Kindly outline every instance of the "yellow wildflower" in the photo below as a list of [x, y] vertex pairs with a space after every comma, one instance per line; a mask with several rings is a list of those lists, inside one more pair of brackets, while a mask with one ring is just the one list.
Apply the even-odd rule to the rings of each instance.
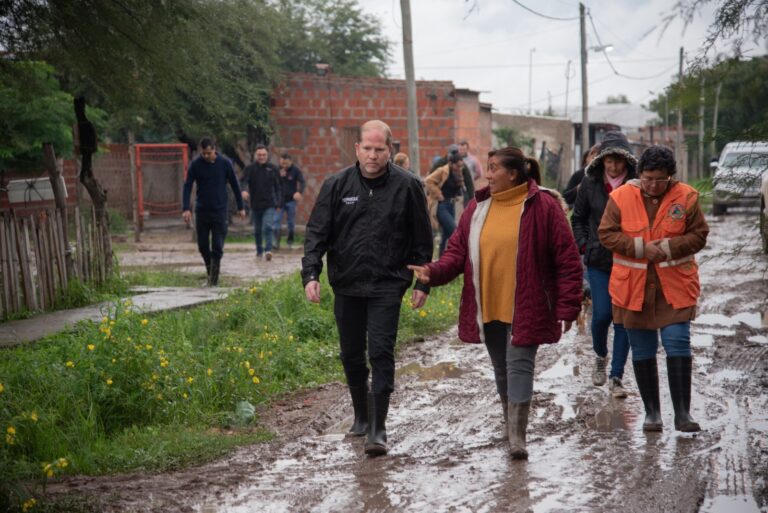
[[110, 386], [113, 384], [113, 380], [110, 378], [109, 377], [106, 381], [106, 383], [109, 387]]
[[116, 363], [116, 359], [114, 358], [112, 358], [111, 361], [113, 364]]
[[244, 361], [243, 364], [246, 369], [250, 368], [250, 362], [248, 361]]
[[13, 426], [9, 426], [6, 431], [10, 435], [14, 435], [16, 434], [16, 430]]
[[262, 359], [264, 358], [264, 352], [262, 349], [259, 354], [259, 358]]
[[105, 317], [102, 318], [102, 322], [103, 324], [107, 324], [109, 322], [109, 318], [105, 316]]
[[292, 342], [294, 340], [294, 336], [293, 335], [289, 335], [288, 340], [290, 342]]
[[0, 384], [0, 392], [1, 394], [4, 390], [4, 386], [1, 382]]
[[214, 373], [213, 372], [211, 368], [208, 368], [207, 371], [207, 375], [210, 376]]
[[191, 377], [187, 377], [187, 380], [186, 380], [188, 384], [192, 384], [194, 380], [194, 378], [190, 376]]
[[268, 356], [272, 356], [273, 355], [272, 351], [268, 351]]
[[153, 381], [157, 381], [159, 379], [159, 375], [155, 373], [154, 374], [153, 372], [151, 377]]
[[188, 395], [185, 391], [182, 395], [184, 399], [187, 399], [188, 397]]
[[419, 315], [421, 318], [425, 318], [427, 316], [427, 312], [423, 310], [422, 309], [419, 313]]
[[115, 325], [115, 321], [113, 320], [109, 322], [109, 325], [113, 327]]
[[141, 325], [144, 326], [148, 325], [149, 321], [148, 319], [144, 318], [143, 320], [142, 318]]
[[128, 336], [126, 340], [128, 341], [126, 342], [130, 342], [132, 341], [132, 337]]
[[160, 362], [160, 366], [166, 368], [164, 367], [168, 367], [169, 363], [169, 361], [168, 360], [163, 358]]
[[22, 509], [23, 513], [28, 511], [34, 507], [36, 503], [36, 499], [34, 498], [30, 498], [22, 504]]
[[124, 301], [124, 305], [125, 307], [129, 307], [133, 305], [132, 301], [129, 299], [128, 299]]
[[68, 462], [66, 458], [59, 458], [56, 463], [56, 466], [60, 468], [65, 468], [68, 466]]
[[30, 414], [30, 418], [33, 422], [37, 422], [39, 419], [37, 414], [36, 411], [32, 411]]
[[256, 384], [260, 383], [260, 381], [258, 377], [257, 376], [253, 376], [252, 380], [254, 384]]
[[48, 478], [53, 477], [54, 473], [53, 464], [51, 463], [43, 463], [43, 472]]
[[255, 369], [252, 368], [248, 370], [249, 375], [252, 376], [255, 374]]
[[95, 345], [93, 344], [89, 344], [88, 343], [87, 348], [89, 351], [93, 351], [95, 349]]
[[152, 350], [153, 346], [150, 344], [146, 344], [145, 347], [147, 351]]

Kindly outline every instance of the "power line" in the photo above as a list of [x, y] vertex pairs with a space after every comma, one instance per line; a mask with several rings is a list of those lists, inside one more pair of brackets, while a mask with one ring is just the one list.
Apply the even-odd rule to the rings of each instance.
[[558, 21], [571, 21], [578, 20], [580, 17], [564, 18], [554, 17], [540, 13], [528, 7], [516, 0], [512, 0], [512, 2], [532, 13], [543, 18]]
[[586, 12], [598, 42], [598, 44], [610, 67], [613, 71], [615, 75], [632, 80], [646, 80], [659, 77], [668, 72], [671, 68], [665, 70], [655, 75], [640, 77], [627, 75], [619, 72], [615, 67], [610, 59], [606, 50], [606, 46], [602, 42], [596, 28], [594, 21], [590, 12]]
[[[505, 65], [497, 64], [488, 64], [486, 65], [457, 65], [435, 66], [416, 66], [420, 70], [453, 69], [492, 69], [496, 68], [500, 69], [509, 68], [528, 68], [530, 64], [509, 64]], [[677, 58], [657, 58], [653, 59], [626, 59], [617, 62], [628, 63], [662, 62], [665, 61], [677, 61]], [[566, 65], [568, 62], [551, 62], [547, 63], [534, 63], [532, 67], [560, 67]], [[398, 68], [401, 66], [392, 65], [391, 68]]]

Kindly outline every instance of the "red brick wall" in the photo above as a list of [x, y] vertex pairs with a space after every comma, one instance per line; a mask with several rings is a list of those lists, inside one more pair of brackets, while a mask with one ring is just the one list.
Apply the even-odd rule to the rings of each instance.
[[[307, 182], [306, 194], [297, 214], [297, 224], [306, 222], [321, 184], [326, 176], [355, 162], [354, 145], [358, 127], [369, 119], [381, 119], [391, 126], [394, 141], [400, 141], [400, 150], [407, 153], [408, 147], [406, 86], [404, 81], [374, 78], [348, 78], [331, 75], [324, 77], [308, 74], [292, 74], [273, 92], [274, 104], [271, 110], [271, 119], [276, 132], [273, 142], [273, 153], [286, 151], [292, 154], [294, 161], [303, 171]], [[452, 82], [418, 81], [417, 86], [417, 100], [419, 120], [421, 175], [425, 175], [434, 156], [445, 154], [447, 147], [456, 140], [455, 125], [457, 103]]]

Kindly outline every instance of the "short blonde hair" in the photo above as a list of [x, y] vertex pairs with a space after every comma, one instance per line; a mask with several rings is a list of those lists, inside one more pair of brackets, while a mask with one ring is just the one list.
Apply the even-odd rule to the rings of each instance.
[[362, 141], [362, 134], [367, 131], [372, 130], [377, 130], [381, 132], [385, 137], [386, 145], [391, 147], [392, 143], [392, 135], [390, 127], [387, 124], [380, 120], [371, 120], [364, 123], [360, 128], [358, 136], [358, 142]]

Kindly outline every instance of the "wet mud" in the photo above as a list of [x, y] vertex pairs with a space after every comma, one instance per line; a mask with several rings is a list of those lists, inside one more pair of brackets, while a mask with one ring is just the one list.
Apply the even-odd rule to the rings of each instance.
[[398, 356], [397, 386], [387, 423], [390, 448], [388, 456], [371, 459], [363, 454], [363, 439], [345, 436], [352, 419], [346, 387], [337, 382], [290, 398], [261, 413], [261, 420], [278, 435], [269, 443], [241, 448], [227, 458], [206, 465], [161, 475], [136, 474], [96, 478], [68, 478], [49, 487], [51, 494], [84, 494], [103, 511], [223, 512], [344, 511], [556, 512], [661, 511], [719, 513], [754, 513], [768, 511], [768, 259], [759, 251], [759, 241], [750, 216], [728, 216], [710, 220], [712, 232], [706, 249], [700, 254], [702, 285], [700, 315], [692, 327], [694, 359], [692, 414], [704, 427], [698, 435], [675, 432], [662, 351], [659, 361], [663, 432], [646, 434], [642, 432], [643, 409], [629, 362], [625, 371], [626, 399], [611, 399], [606, 388], [591, 385], [593, 354], [588, 333], [569, 332], [559, 344], [542, 347], [538, 354], [528, 436], [529, 462], [510, 460], [503, 434], [503, 420], [485, 347], [459, 343], [455, 329], [404, 348]]

